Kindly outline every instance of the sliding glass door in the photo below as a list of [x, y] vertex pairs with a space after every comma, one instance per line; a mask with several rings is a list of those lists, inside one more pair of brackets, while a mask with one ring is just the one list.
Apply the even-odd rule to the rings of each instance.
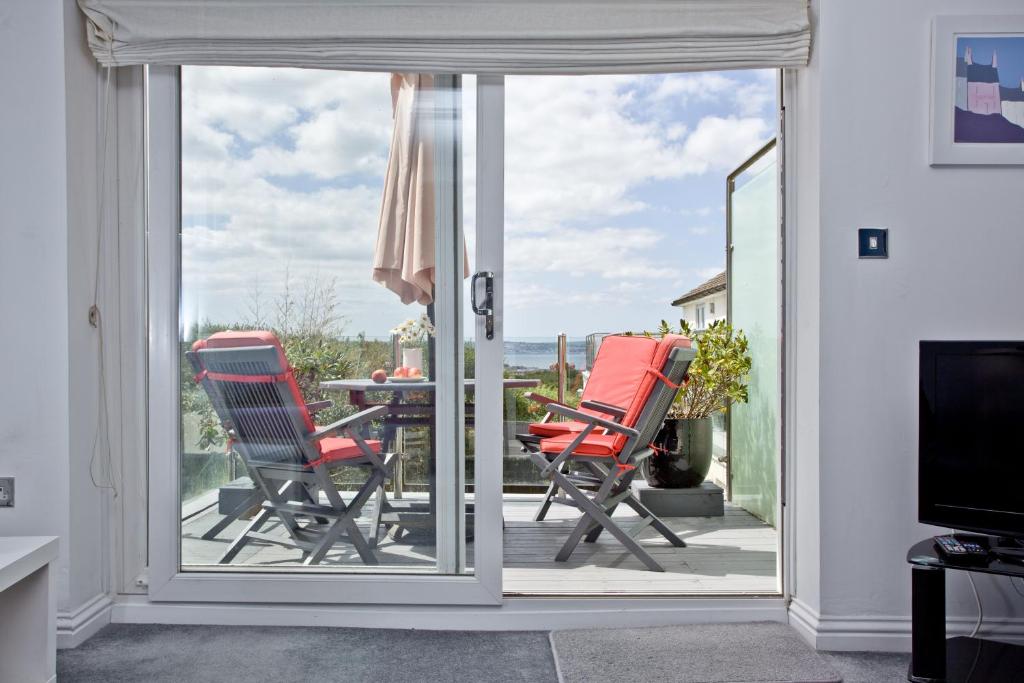
[[147, 90], [149, 234], [151, 545], [150, 597], [157, 599], [327, 602], [483, 603], [501, 600], [501, 348], [503, 85], [500, 79], [437, 75], [360, 73], [272, 68], [184, 67], [149, 69]]
[[[501, 601], [503, 558], [509, 594], [771, 594], [777, 589], [778, 413], [754, 408], [778, 402], [778, 333], [762, 334], [779, 305], [762, 297], [779, 258], [755, 239], [778, 215], [762, 198], [761, 165], [745, 167], [726, 203], [734, 224], [728, 278], [723, 277], [726, 205], [716, 205], [724, 175], [773, 135], [775, 73], [606, 77], [509, 77], [507, 117], [505, 78], [260, 68], [150, 68], [147, 81], [150, 370], [150, 596], [154, 600], [479, 604]], [[527, 390], [574, 407], [582, 398], [607, 334], [657, 332], [661, 321], [698, 339], [727, 313], [734, 327], [747, 333], [753, 358], [749, 405], [733, 406], [732, 500], [722, 498], [713, 465], [701, 487], [710, 507], [667, 506], [660, 514], [690, 545], [669, 548], [651, 531], [637, 537], [669, 568], [654, 575], [609, 536], [596, 535], [569, 561], [556, 561], [560, 535], [578, 522], [578, 510], [566, 505], [538, 512], [548, 482], [525, 453], [519, 436], [549, 417]], [[512, 311], [506, 344], [505, 292]]]

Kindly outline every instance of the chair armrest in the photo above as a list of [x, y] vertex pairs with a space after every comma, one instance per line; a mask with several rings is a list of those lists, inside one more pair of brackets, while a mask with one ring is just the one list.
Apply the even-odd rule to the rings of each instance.
[[323, 400], [306, 404], [307, 411], [311, 414], [330, 408], [335, 404], [330, 400]]
[[639, 432], [633, 428], [627, 427], [617, 422], [599, 417], [573, 409], [555, 402], [551, 402], [547, 407], [552, 412], [583, 422], [596, 425], [617, 433], [626, 435], [635, 438], [639, 436]]
[[600, 401], [586, 400], [581, 402], [581, 407], [598, 411], [605, 414], [611, 415], [620, 420], [626, 415], [627, 409]]
[[529, 400], [545, 405], [556, 402], [556, 399], [551, 398], [539, 393], [531, 392], [526, 392], [522, 395]]
[[382, 405], [366, 409], [355, 414], [339, 420], [332, 424], [318, 429], [307, 437], [309, 440], [314, 442], [332, 434], [336, 434], [339, 430], [354, 426], [357, 426], [376, 418], [384, 415], [389, 411], [387, 406]]

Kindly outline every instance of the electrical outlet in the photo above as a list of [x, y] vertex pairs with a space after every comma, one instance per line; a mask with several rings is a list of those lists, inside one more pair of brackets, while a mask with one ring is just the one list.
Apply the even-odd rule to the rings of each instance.
[[0, 507], [14, 507], [14, 478], [0, 478]]

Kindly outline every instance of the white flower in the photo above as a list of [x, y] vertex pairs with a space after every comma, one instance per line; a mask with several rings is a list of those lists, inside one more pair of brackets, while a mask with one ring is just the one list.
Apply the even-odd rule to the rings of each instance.
[[424, 339], [435, 335], [436, 331], [434, 326], [430, 320], [429, 316], [424, 313], [417, 318], [411, 318], [404, 321], [391, 330], [391, 335], [398, 335], [399, 339], [402, 344], [409, 344], [421, 341]]

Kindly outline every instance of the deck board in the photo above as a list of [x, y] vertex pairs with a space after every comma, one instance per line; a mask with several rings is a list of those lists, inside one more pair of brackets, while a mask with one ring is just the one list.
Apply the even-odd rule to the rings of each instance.
[[[577, 510], [563, 506], [553, 506], [545, 522], [531, 521], [538, 502], [523, 496], [514, 496], [504, 502], [504, 589], [507, 595], [649, 595], [770, 594], [778, 592], [777, 567], [778, 532], [738, 507], [727, 504], [723, 517], [665, 518], [665, 522], [687, 542], [687, 548], [675, 548], [649, 527], [640, 534], [640, 543], [667, 569], [664, 573], [650, 572], [606, 532], [595, 544], [581, 543], [568, 562], [554, 562], [554, 557], [578, 518]], [[318, 570], [395, 572], [428, 571], [434, 563], [434, 546], [429, 543], [410, 543], [384, 538], [377, 551], [381, 564], [376, 568], [365, 567], [349, 543], [338, 543]], [[205, 541], [199, 537], [220, 519], [214, 507], [183, 522], [182, 555], [185, 564], [205, 568], [216, 563], [228, 544], [243, 527], [246, 522], [237, 520], [215, 540]], [[232, 566], [246, 565], [286, 570], [301, 563], [298, 550], [255, 542], [242, 549]], [[618, 510], [614, 516], [626, 526], [637, 519], [629, 510]], [[264, 531], [284, 535], [283, 527], [269, 523]], [[368, 529], [368, 519], [358, 520], [365, 534]], [[466, 547], [472, 563], [472, 542]]]

